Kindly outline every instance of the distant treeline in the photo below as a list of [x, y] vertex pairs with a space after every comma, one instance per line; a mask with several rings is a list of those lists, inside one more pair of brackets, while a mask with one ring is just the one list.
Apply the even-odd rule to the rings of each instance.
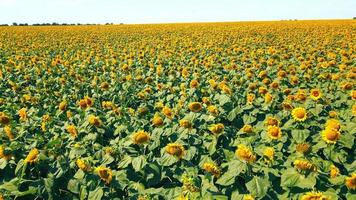
[[[49, 23], [36, 23], [32, 24], [24, 23], [17, 23], [15, 22], [10, 25], [15, 26], [73, 26], [90, 25], [113, 25], [114, 23], [97, 24], [91, 23], [83, 23], [85, 24], [77, 23], [55, 23], [57, 22]], [[11, 26], [8, 24], [0, 24], [0, 26]], [[123, 25], [123, 23], [120, 23], [120, 25]]]

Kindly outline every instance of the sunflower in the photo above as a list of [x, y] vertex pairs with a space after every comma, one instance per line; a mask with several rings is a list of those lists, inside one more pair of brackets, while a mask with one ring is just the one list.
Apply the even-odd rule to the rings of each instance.
[[336, 111], [329, 111], [329, 117], [334, 118], [336, 118], [338, 114]]
[[294, 119], [294, 120], [299, 121], [301, 122], [306, 120], [307, 118], [307, 113], [305, 109], [306, 108], [298, 107], [296, 109], [295, 107], [292, 111], [292, 115]]
[[268, 126], [267, 129], [268, 136], [272, 139], [280, 139], [281, 137], [281, 133], [282, 135], [281, 129], [277, 126]]
[[356, 173], [353, 173], [350, 177], [346, 177], [345, 181], [345, 185], [346, 185], [348, 189], [352, 190], [356, 190]]
[[0, 147], [0, 159], [4, 158], [5, 160], [9, 160], [10, 159], [12, 155], [8, 152], [7, 152], [3, 146], [1, 144]]
[[200, 112], [202, 110], [202, 106], [201, 103], [197, 102], [191, 102], [193, 103], [189, 103], [188, 107], [191, 111], [196, 112]]
[[180, 128], [181, 127], [188, 128], [188, 129], [192, 128], [192, 125], [190, 121], [186, 119], [183, 119], [179, 121]]
[[178, 157], [180, 159], [184, 156], [185, 152], [185, 151], [184, 147], [180, 144], [175, 143], [172, 143], [168, 144], [165, 148], [166, 152], [171, 155]]
[[301, 197], [301, 200], [329, 200], [329, 198], [328, 198], [321, 193], [322, 192], [318, 192], [312, 191], [314, 192], [308, 192]]
[[273, 147], [266, 147], [263, 152], [263, 155], [269, 159], [269, 160], [273, 160], [274, 158], [274, 154], [275, 152]]
[[340, 173], [339, 167], [338, 169], [335, 165], [331, 165], [330, 168], [330, 177], [333, 178], [337, 177]]
[[160, 114], [156, 113], [153, 118], [152, 120], [152, 124], [157, 127], [163, 125], [163, 119], [158, 115]]
[[66, 128], [67, 132], [71, 134], [72, 137], [76, 137], [77, 135], [77, 131], [76, 127], [72, 124], [70, 126], [69, 124]]
[[269, 126], [279, 126], [279, 120], [277, 118], [273, 117], [270, 116], [269, 118], [268, 116], [265, 122], [266, 125]]
[[59, 106], [59, 110], [64, 111], [67, 107], [67, 101], [63, 100], [64, 101], [60, 102], [58, 108]]
[[216, 106], [212, 105], [211, 105], [207, 107], [208, 112], [215, 116], [216, 116], [220, 113], [219, 112]]
[[8, 124], [9, 122], [10, 124], [10, 119], [4, 112], [0, 112], [0, 123], [4, 125]]
[[213, 163], [204, 163], [202, 168], [207, 172], [212, 174], [216, 177], [219, 177], [221, 172], [220, 171], [218, 167]]
[[255, 200], [255, 199], [252, 195], [248, 194], [243, 196], [243, 200]]
[[266, 93], [264, 97], [265, 103], [269, 103], [273, 100], [273, 96], [269, 93]]
[[339, 131], [341, 129], [341, 125], [339, 121], [335, 119], [328, 119], [325, 124], [325, 129], [334, 129]]
[[353, 116], [356, 116], [356, 105], [355, 103], [352, 107], [352, 112]]
[[237, 149], [235, 153], [235, 154], [239, 159], [250, 163], [255, 161], [256, 160], [256, 156], [253, 153], [247, 146], [243, 144], [239, 144], [237, 147]]
[[140, 131], [135, 132], [133, 135], [132, 139], [134, 144], [141, 144], [145, 143], [150, 139], [150, 135], [146, 132], [142, 130], [138, 130]]
[[350, 94], [350, 95], [354, 101], [355, 99], [356, 101], [356, 90], [352, 90]]
[[100, 166], [98, 167], [97, 167], [95, 171], [96, 171], [99, 176], [105, 183], [105, 184], [109, 184], [112, 180], [112, 170], [106, 167]]
[[162, 109], [162, 112], [167, 118], [172, 119], [174, 115], [172, 110], [170, 108], [166, 106], [165, 105]]
[[306, 160], [298, 160], [298, 159], [293, 162], [295, 168], [299, 169], [300, 170], [305, 170], [314, 171], [316, 170], [316, 166], [308, 161]]
[[37, 148], [32, 148], [34, 149], [31, 149], [29, 153], [25, 159], [25, 162], [28, 163], [32, 163], [36, 162], [38, 158], [39, 152]]
[[190, 83], [190, 87], [192, 88], [196, 88], [199, 87], [199, 82], [196, 80], [192, 80]]
[[18, 112], [18, 114], [20, 118], [21, 121], [25, 121], [27, 118], [27, 108], [21, 108]]
[[314, 100], [319, 100], [321, 98], [322, 94], [320, 90], [318, 89], [311, 89], [310, 93], [310, 97]]
[[89, 125], [90, 124], [94, 126], [100, 126], [102, 123], [99, 117], [98, 117], [94, 115], [89, 115], [88, 118]]
[[220, 134], [224, 129], [224, 124], [220, 123], [216, 124], [213, 124], [208, 128], [209, 130], [210, 131], [214, 134]]
[[340, 136], [340, 132], [338, 130], [334, 129], [327, 128], [321, 132], [322, 139], [327, 143], [330, 144], [335, 144], [337, 140], [338, 140]]
[[251, 93], [247, 94], [247, 95], [246, 99], [247, 97], [247, 102], [248, 104], [252, 104], [255, 98], [255, 95]]
[[83, 171], [89, 171], [90, 170], [90, 166], [83, 160], [81, 159], [77, 159], [76, 161], [76, 165], [79, 166], [77, 167]]
[[310, 149], [310, 145], [306, 143], [299, 143], [301, 144], [297, 144], [296, 147], [296, 151], [300, 153], [304, 153], [302, 154], [308, 153]]
[[9, 139], [9, 140], [13, 140], [14, 139], [14, 135], [13, 134], [10, 126], [8, 125], [7, 124], [4, 128], [4, 131], [6, 135]]
[[251, 125], [247, 124], [245, 124], [242, 128], [241, 130], [246, 133], [252, 133], [253, 131], [253, 129]]

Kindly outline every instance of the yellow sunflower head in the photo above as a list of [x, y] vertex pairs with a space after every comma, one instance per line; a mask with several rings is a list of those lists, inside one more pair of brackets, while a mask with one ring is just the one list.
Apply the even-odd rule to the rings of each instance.
[[251, 163], [255, 161], [256, 160], [256, 156], [253, 153], [247, 146], [243, 144], [239, 144], [237, 147], [237, 149], [235, 153], [235, 154], [239, 159], [244, 161], [247, 162]]
[[112, 170], [106, 167], [100, 166], [98, 167], [97, 167], [95, 171], [96, 171], [99, 176], [105, 183], [105, 184], [109, 184], [112, 180]]
[[184, 156], [185, 152], [185, 151], [184, 147], [180, 144], [175, 143], [172, 143], [168, 144], [165, 148], [166, 152], [171, 155], [175, 156], [180, 159]]
[[221, 123], [217, 123], [219, 124], [213, 124], [209, 127], [209, 131], [210, 131], [214, 134], [220, 134], [224, 129], [224, 125]]
[[308, 192], [302, 196], [301, 195], [301, 200], [328, 200], [330, 199], [325, 196], [320, 192], [312, 191], [314, 192]]
[[356, 173], [353, 173], [350, 177], [346, 177], [345, 181], [345, 185], [346, 185], [348, 189], [352, 190], [356, 190]]
[[307, 118], [307, 114], [306, 109], [301, 107], [296, 107], [298, 108], [294, 108], [292, 111], [292, 116], [294, 119], [295, 120], [301, 122], [305, 121]]
[[31, 149], [29, 153], [25, 159], [25, 162], [28, 163], [33, 163], [37, 161], [38, 159], [39, 152], [37, 148], [32, 148], [34, 149]]
[[280, 139], [282, 134], [281, 129], [277, 126], [268, 126], [267, 131], [269, 138], [274, 139]]
[[204, 163], [202, 168], [207, 172], [212, 174], [216, 177], [219, 177], [221, 172], [220, 171], [218, 167], [213, 163]]
[[146, 132], [142, 130], [138, 130], [140, 131], [135, 132], [133, 135], [132, 139], [134, 144], [141, 144], [145, 143], [150, 139], [150, 135]]
[[335, 144], [337, 140], [338, 140], [340, 136], [340, 132], [338, 130], [334, 129], [326, 128], [328, 129], [323, 130], [321, 133], [322, 138], [326, 143], [331, 144]]
[[189, 103], [188, 107], [191, 111], [196, 112], [200, 112], [202, 110], [202, 106], [200, 102], [191, 102], [193, 103]]
[[310, 93], [310, 97], [314, 100], [319, 100], [322, 96], [322, 94], [320, 90], [318, 89], [311, 89]]

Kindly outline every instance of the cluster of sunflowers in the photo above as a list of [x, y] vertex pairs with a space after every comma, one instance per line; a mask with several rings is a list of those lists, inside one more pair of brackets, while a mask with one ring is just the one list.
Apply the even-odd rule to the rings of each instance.
[[232, 199], [236, 200], [273, 199], [331, 200], [356, 198], [356, 163], [355, 159], [356, 111], [356, 43], [356, 20], [346, 20], [324, 21], [299, 21], [177, 24], [105, 26], [27, 27], [0, 27], [0, 199], [183, 199]]

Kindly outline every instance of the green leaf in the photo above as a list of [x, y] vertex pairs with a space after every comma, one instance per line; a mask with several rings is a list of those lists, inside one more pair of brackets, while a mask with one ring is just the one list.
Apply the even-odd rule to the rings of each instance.
[[270, 184], [269, 183], [268, 179], [263, 179], [259, 177], [254, 176], [252, 180], [247, 183], [246, 186], [248, 190], [253, 196], [260, 197], [264, 197], [266, 194]]
[[340, 143], [344, 145], [344, 147], [351, 149], [352, 149], [352, 148], [354, 144], [354, 138], [355, 138], [352, 134], [348, 133], [342, 133], [340, 137]]
[[235, 176], [236, 178], [237, 174], [235, 174], [230, 171], [229, 171], [225, 173], [216, 181], [216, 185], [217, 184], [224, 186], [233, 185], [231, 184], [235, 183]]
[[163, 166], [170, 166], [179, 161], [179, 159], [173, 156], [166, 153], [162, 156], [163, 157], [159, 159], [159, 163]]
[[147, 162], [146, 163], [146, 158], [143, 155], [133, 158], [132, 163], [132, 165], [135, 171], [139, 171], [145, 166]]
[[243, 110], [239, 107], [237, 107], [235, 108], [229, 112], [228, 117], [227, 115], [227, 119], [230, 121], [233, 121], [236, 117], [237, 115], [243, 112]]
[[0, 159], [0, 169], [4, 169], [7, 165], [7, 160], [5, 158], [1, 158], [3, 159]]
[[103, 196], [104, 193], [102, 188], [100, 187], [96, 188], [94, 191], [90, 191], [88, 196], [88, 200], [101, 200]]
[[310, 131], [308, 130], [292, 130], [291, 134], [292, 134], [293, 139], [298, 143], [302, 143], [306, 141], [305, 140], [309, 137], [310, 133]]
[[76, 194], [79, 194], [79, 189], [80, 185], [78, 181], [79, 180], [73, 179], [69, 180], [69, 181], [67, 185], [67, 189], [72, 192]]
[[314, 187], [316, 183], [316, 178], [314, 174], [311, 174], [306, 177], [302, 176], [300, 176], [298, 182], [296, 186], [297, 186], [304, 189], [310, 189], [314, 188]]
[[119, 169], [126, 168], [130, 163], [131, 165], [132, 159], [130, 156], [126, 155], [125, 155], [120, 161], [118, 165], [118, 166]]
[[286, 170], [283, 174], [282, 172], [281, 179], [281, 186], [284, 187], [291, 187], [296, 186], [296, 185], [298, 182], [300, 178], [300, 176], [298, 172], [293, 169], [288, 169], [290, 170]]
[[79, 169], [74, 176], [74, 178], [78, 179], [79, 180], [83, 179], [85, 175], [85, 173], [80, 169]]

